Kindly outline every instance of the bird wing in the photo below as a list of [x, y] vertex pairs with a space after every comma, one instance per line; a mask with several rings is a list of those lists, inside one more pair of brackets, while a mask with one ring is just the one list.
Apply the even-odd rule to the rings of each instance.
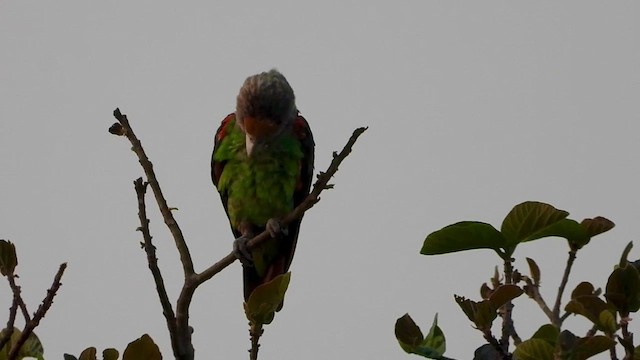
[[[294, 194], [294, 208], [302, 203], [309, 194], [313, 178], [314, 155], [315, 145], [312, 133], [308, 123], [304, 117], [298, 115], [294, 121], [293, 128], [293, 132], [296, 138], [300, 143], [303, 154], [300, 164], [299, 171], [299, 175]], [[302, 217], [289, 224], [286, 244], [287, 248], [284, 252], [287, 255], [284, 272], [288, 270], [294, 255], [300, 226]]]
[[[230, 127], [233, 126], [235, 118], [235, 113], [231, 113], [224, 118], [221, 123], [215, 134], [214, 145], [211, 162], [211, 175], [213, 183], [217, 188], [220, 178], [224, 170], [227, 161], [217, 161], [214, 156], [220, 145], [227, 135], [231, 130]], [[227, 191], [219, 191], [220, 196], [226, 213], [228, 217], [228, 195]], [[232, 227], [232, 230], [236, 238], [241, 236], [240, 232]]]

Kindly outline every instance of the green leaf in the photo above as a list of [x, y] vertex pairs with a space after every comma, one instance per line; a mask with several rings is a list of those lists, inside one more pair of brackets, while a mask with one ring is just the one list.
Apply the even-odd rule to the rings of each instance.
[[103, 350], [103, 360], [117, 360], [119, 356], [119, 353], [116, 349], [110, 348]]
[[97, 356], [96, 358], [97, 351], [95, 347], [88, 347], [90, 348], [86, 348], [80, 355], [79, 360], [97, 360]]
[[[572, 295], [572, 298], [565, 307], [565, 311], [569, 313], [578, 314], [584, 316], [588, 319], [600, 330], [606, 332], [611, 330], [607, 315], [602, 315], [603, 312], [607, 312], [613, 315], [612, 311], [608, 304], [598, 297], [594, 295], [583, 295], [573, 296], [586, 290], [588, 290], [586, 285], [579, 286], [581, 290], [575, 289]], [[616, 329], [613, 329], [611, 333], [615, 332]], [[603, 324], [602, 320], [606, 320]]]
[[4, 240], [0, 240], [0, 273], [4, 276], [6, 276], [13, 273], [18, 263], [16, 252], [15, 245], [9, 241]]
[[593, 285], [591, 283], [587, 282], [582, 282], [576, 286], [571, 295], [572, 299], [576, 298], [580, 296], [586, 296], [595, 295], [596, 292]]
[[599, 335], [581, 338], [576, 336], [568, 330], [563, 330], [559, 336], [560, 346], [559, 346], [561, 353], [559, 358], [574, 360], [585, 360], [591, 357], [607, 350], [616, 344], [614, 340], [606, 336]]
[[473, 301], [460, 296], [454, 295], [454, 298], [456, 302], [471, 321], [475, 324], [476, 328], [482, 331], [489, 330], [491, 327], [493, 320], [495, 320], [497, 316], [497, 309], [492, 304], [490, 300], [485, 300], [478, 302]]
[[618, 266], [620, 267], [624, 267], [628, 262], [628, 255], [630, 252], [633, 246], [633, 242], [629, 242], [626, 246], [622, 253], [620, 261]]
[[553, 347], [555, 347], [557, 342], [558, 337], [560, 333], [559, 329], [555, 326], [551, 324], [545, 324], [540, 327], [534, 334], [532, 338], [544, 340], [548, 343]]
[[[583, 244], [589, 242], [589, 236], [585, 228], [581, 226], [578, 222], [572, 219], [568, 219], [564, 218], [542, 229], [526, 240], [524, 241], [529, 241], [549, 237], [558, 237], [566, 239], [571, 244]], [[580, 246], [575, 245], [579, 248]]]
[[574, 348], [572, 352], [573, 356], [572, 357], [573, 360], [585, 360], [591, 357], [606, 351], [616, 344], [616, 342], [610, 338], [602, 335], [598, 335], [590, 337], [578, 338]]
[[422, 343], [424, 339], [424, 335], [422, 333], [420, 329], [408, 313], [397, 319], [395, 326], [395, 335], [402, 348], [408, 353], [413, 353], [413, 349]]
[[158, 347], [149, 335], [145, 334], [142, 337], [128, 344], [124, 352], [122, 360], [137, 360], [141, 359], [150, 360], [161, 360], [162, 358], [160, 351]]
[[[31, 358], [35, 358], [39, 360], [43, 360], [43, 347], [36, 334], [32, 332], [19, 350], [17, 359], [21, 359], [26, 357]], [[0, 348], [0, 360], [8, 359], [9, 352], [18, 341], [22, 334], [22, 333], [19, 329], [14, 327], [13, 332], [9, 340], [1, 350]], [[0, 331], [0, 336], [4, 335], [8, 331], [6, 328]]]
[[502, 285], [497, 288], [494, 291], [491, 295], [488, 301], [490, 302], [493, 308], [497, 310], [508, 302], [519, 296], [523, 294], [524, 291], [519, 287], [515, 285]]
[[614, 334], [618, 329], [618, 325], [616, 319], [615, 313], [608, 311], [602, 311], [599, 315], [599, 322], [603, 329], [605, 333], [610, 334]]
[[558, 343], [561, 354], [561, 359], [572, 359], [571, 355], [577, 343], [578, 337], [574, 335], [571, 331], [567, 330], [563, 330], [560, 334], [558, 338]]
[[619, 311], [622, 316], [626, 316], [631, 312], [637, 312], [640, 308], [640, 276], [637, 269], [627, 262], [625, 266], [614, 269], [608, 280], [606, 287], [605, 298], [611, 304]]
[[484, 283], [481, 285], [480, 292], [481, 298], [484, 300], [488, 300], [493, 292], [494, 290], [489, 287], [486, 283]]
[[518, 345], [513, 353], [514, 357], [519, 360], [554, 360], [554, 346], [550, 345], [546, 340], [538, 338], [533, 338], [522, 342], [520, 345]]
[[276, 311], [284, 300], [284, 297], [290, 281], [291, 272], [287, 272], [274, 278], [274, 279], [257, 287], [251, 294], [248, 300], [244, 305], [246, 315], [248, 320], [255, 324], [269, 324], [273, 321]]
[[70, 354], [65, 354], [67, 353], [63, 354], [63, 359], [66, 360], [79, 360], [76, 357]]
[[497, 351], [492, 345], [488, 344], [484, 344], [478, 348], [474, 351], [474, 356], [473, 360], [493, 360], [500, 359], [500, 355]]
[[551, 225], [543, 229], [538, 231], [533, 235], [523, 241], [529, 241], [551, 236], [564, 238], [568, 241], [571, 247], [579, 249], [589, 243], [592, 237], [609, 230], [614, 226], [613, 222], [603, 217], [597, 217], [593, 219], [585, 219], [580, 223], [572, 219], [562, 219]]
[[445, 348], [445, 340], [443, 332], [437, 325], [437, 314], [435, 318], [429, 333], [425, 339], [420, 329], [409, 315], [405, 315], [397, 319], [395, 327], [395, 334], [400, 346], [405, 352], [419, 355], [427, 358], [436, 359], [440, 358], [444, 354]]
[[599, 216], [592, 219], [587, 218], [582, 221], [581, 224], [586, 230], [589, 235], [589, 237], [593, 237], [600, 234], [610, 230], [616, 225], [612, 221], [603, 217]]
[[529, 266], [530, 270], [531, 277], [533, 281], [533, 284], [538, 285], [540, 284], [541, 276], [540, 270], [536, 262], [532, 259], [527, 257], [526, 260]]
[[559, 210], [549, 204], [538, 202], [528, 201], [515, 206], [505, 218], [501, 227], [501, 232], [504, 236], [506, 240], [507, 246], [514, 246], [521, 242], [533, 240], [542, 237], [538, 234], [548, 227], [567, 217], [569, 213], [563, 210]]
[[496, 229], [492, 225], [480, 222], [468, 221], [463, 221], [445, 227], [428, 235], [425, 240], [420, 254], [427, 255], [432, 255], [449, 253], [467, 250], [478, 249], [484, 248], [497, 250], [505, 247], [505, 240], [502, 234]]
[[429, 332], [424, 340], [421, 345], [423, 347], [433, 349], [441, 356], [445, 353], [446, 349], [446, 342], [444, 334], [437, 324], [437, 312]]

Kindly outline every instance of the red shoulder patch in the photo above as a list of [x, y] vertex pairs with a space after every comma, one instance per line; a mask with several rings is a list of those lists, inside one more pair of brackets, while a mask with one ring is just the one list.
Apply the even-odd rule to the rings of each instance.
[[229, 123], [235, 119], [235, 113], [230, 113], [232, 114], [227, 115], [222, 121], [220, 126], [217, 131], [215, 137], [215, 141], [218, 142], [226, 136], [228, 129], [228, 127]]
[[308, 137], [310, 130], [309, 126], [305, 118], [300, 115], [298, 115], [294, 120], [293, 127], [293, 131], [295, 135], [298, 139], [302, 140]]

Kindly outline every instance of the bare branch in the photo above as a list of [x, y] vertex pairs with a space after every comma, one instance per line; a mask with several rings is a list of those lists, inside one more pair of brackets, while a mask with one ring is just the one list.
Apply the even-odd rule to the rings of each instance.
[[31, 320], [27, 322], [22, 332], [20, 337], [9, 354], [8, 359], [13, 360], [17, 359], [20, 348], [23, 346], [35, 328], [39, 325], [40, 321], [44, 316], [53, 303], [54, 298], [61, 285], [61, 279], [67, 266], [67, 263], [62, 263], [59, 268], [55, 276], [51, 287], [47, 290], [47, 294], [38, 308]]
[[[504, 353], [507, 353], [509, 348], [509, 339], [510, 337], [514, 339], [514, 343], [518, 344], [522, 341], [517, 333], [514, 324], [512, 314], [514, 306], [511, 300], [502, 306], [499, 312], [503, 320], [502, 327], [502, 334], [500, 343], [504, 350]], [[513, 284], [513, 272], [512, 259], [507, 257], [504, 261], [505, 284]]]
[[26, 306], [21, 296], [21, 287], [16, 284], [15, 279], [15, 275], [10, 273], [7, 277], [9, 284], [13, 292], [15, 301], [17, 301], [17, 304], [21, 310], [23, 314], [24, 320], [25, 318], [25, 323], [30, 321], [30, 316]]
[[576, 254], [578, 249], [572, 247], [569, 252], [569, 254], [566, 265], [561, 282], [559, 286], [553, 310], [553, 323], [560, 325], [560, 309], [562, 297], [570, 274], [571, 269], [576, 258]]
[[485, 339], [498, 353], [500, 357], [500, 359], [511, 359], [511, 355], [508, 352], [508, 351], [502, 343], [497, 340], [493, 334], [492, 334], [490, 329], [486, 329], [488, 330], [483, 331], [483, 334]]
[[114, 124], [109, 130], [111, 133], [122, 136], [126, 136], [132, 145], [132, 150], [137, 156], [147, 178], [147, 180], [153, 191], [156, 200], [164, 220], [172, 235], [179, 253], [185, 277], [192, 275], [194, 272], [193, 262], [182, 232], [173, 215], [163, 195], [152, 165], [145, 152], [139, 140], [131, 128], [126, 115], [122, 114], [118, 108], [112, 113], [119, 123]]
[[[524, 288], [526, 294], [538, 304], [541, 309], [545, 314], [548, 318], [551, 323], [559, 327], [560, 324], [554, 323], [554, 318], [553, 311], [549, 308], [541, 294], [539, 290], [539, 285], [533, 283], [532, 279], [527, 276], [522, 275], [522, 279], [525, 281], [526, 285]], [[561, 323], [563, 319], [559, 322]]]
[[251, 349], [249, 350], [250, 356], [250, 360], [258, 360], [258, 353], [260, 345], [259, 340], [264, 331], [263, 327], [262, 329], [262, 324], [254, 324], [251, 322], [249, 323], [250, 327], [249, 331], [251, 342]]
[[139, 220], [141, 225], [139, 229], [144, 237], [143, 247], [147, 256], [148, 266], [152, 274], [168, 328], [172, 344], [172, 349], [177, 349], [176, 342], [176, 327], [175, 314], [168, 296], [162, 275], [158, 265], [155, 246], [152, 243], [152, 238], [149, 227], [149, 220], [146, 213], [145, 195], [148, 183], [143, 182], [142, 178], [138, 178], [134, 183], [135, 190], [137, 195]]
[[10, 339], [14, 331], [14, 326], [15, 320], [17, 313], [19, 294], [19, 292], [18, 297], [14, 291], [13, 301], [9, 312], [9, 317], [4, 334], [0, 338], [0, 349], [3, 349], [6, 344]]

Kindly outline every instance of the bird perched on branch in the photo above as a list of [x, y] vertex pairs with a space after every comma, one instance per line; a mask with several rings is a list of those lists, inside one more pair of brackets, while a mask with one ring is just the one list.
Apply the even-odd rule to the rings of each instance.
[[[218, 191], [230, 222], [235, 239], [233, 244], [234, 252], [243, 265], [244, 294], [245, 302], [256, 287], [288, 271], [295, 251], [301, 219], [293, 221], [285, 227], [281, 226], [280, 219], [289, 213], [306, 198], [309, 193], [313, 175], [314, 147], [313, 137], [307, 121], [298, 113], [293, 90], [283, 75], [274, 69], [247, 78], [241, 88], [237, 97], [236, 111], [225, 118], [216, 132], [211, 167], [212, 180]], [[272, 237], [249, 251], [246, 241], [267, 229]]]

